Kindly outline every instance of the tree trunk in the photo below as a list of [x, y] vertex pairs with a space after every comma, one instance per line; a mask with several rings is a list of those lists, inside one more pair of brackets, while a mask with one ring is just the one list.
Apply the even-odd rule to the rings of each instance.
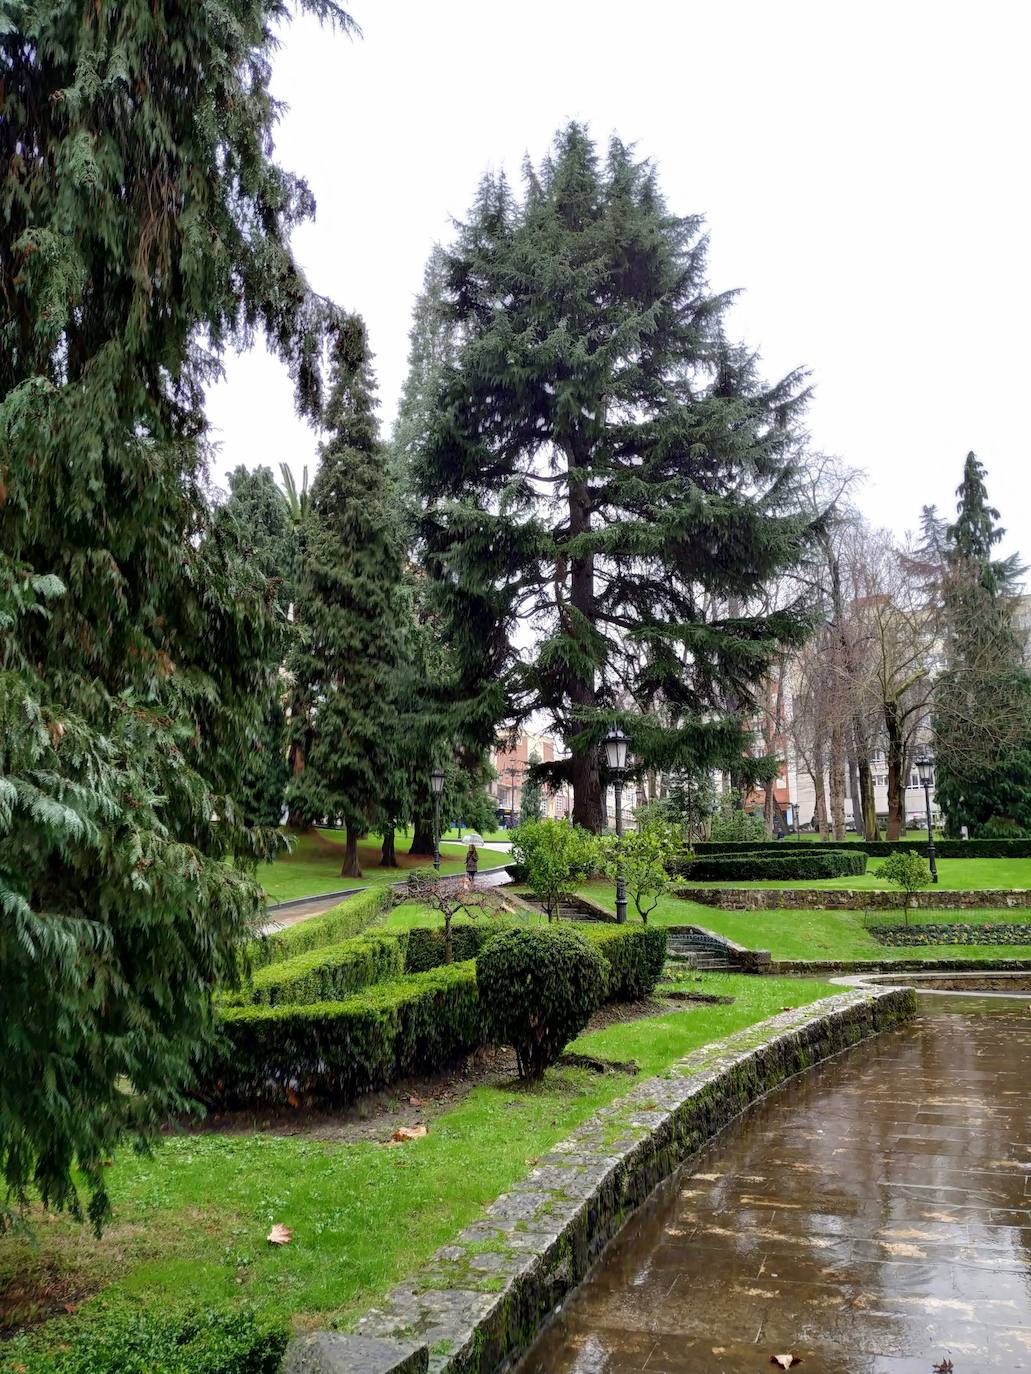
[[831, 811], [835, 841], [843, 841], [846, 836], [844, 806], [845, 778], [843, 733], [840, 724], [835, 722], [831, 728], [830, 757], [830, 775]]
[[768, 833], [772, 835], [774, 831], [774, 821], [776, 810], [773, 782], [766, 783], [764, 794], [763, 815], [765, 827]]
[[857, 744], [856, 748], [860, 790], [861, 791], [864, 828], [864, 838], [868, 841], [876, 841], [881, 838], [876, 813], [876, 806], [872, 771], [866, 739], [857, 726], [856, 733]]
[[385, 827], [383, 834], [380, 867], [399, 868], [395, 850], [395, 830], [393, 826]]
[[[579, 752], [573, 743], [572, 749], [573, 821], [598, 835], [604, 830], [605, 817], [597, 751], [593, 748]], [[567, 452], [569, 467], [568, 499], [569, 515], [569, 536], [572, 541], [591, 530], [591, 492], [575, 453]], [[589, 553], [570, 561], [570, 605], [593, 630], [597, 613], [594, 579], [594, 555]], [[581, 712], [590, 713], [596, 705], [595, 674], [591, 671], [570, 676], [569, 695], [575, 718]], [[563, 628], [566, 634], [578, 637], [576, 622], [568, 618]], [[589, 655], [589, 646], [583, 645], [582, 650]]]
[[658, 780], [656, 770], [653, 768], [648, 770], [647, 779], [647, 795], [649, 803], [654, 803], [658, 798]]
[[847, 753], [849, 789], [852, 802], [853, 821], [857, 832], [865, 835], [866, 826], [865, 821], [864, 799], [861, 790], [859, 776], [858, 761], [854, 744], [854, 739], [850, 738]]
[[888, 840], [897, 840], [905, 835], [905, 753], [900, 714], [897, 701], [886, 701], [883, 706], [887, 740], [886, 757], [887, 761], [888, 817], [886, 836]]
[[347, 824], [346, 829], [345, 857], [341, 870], [341, 876], [359, 878], [363, 876], [360, 868], [357, 851], [358, 837], [358, 831], [353, 825]]
[[822, 743], [816, 743], [813, 750], [814, 756], [811, 776], [814, 784], [815, 800], [815, 813], [818, 830], [821, 840], [826, 840], [828, 836], [828, 814], [825, 781], [825, 763]]
[[413, 838], [408, 851], [409, 855], [432, 858], [434, 850], [432, 821], [427, 821], [422, 817], [416, 816], [413, 827]]

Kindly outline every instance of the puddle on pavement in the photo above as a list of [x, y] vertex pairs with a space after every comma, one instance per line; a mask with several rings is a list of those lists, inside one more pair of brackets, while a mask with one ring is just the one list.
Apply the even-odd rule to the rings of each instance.
[[607, 1250], [600, 1264], [520, 1364], [517, 1374], [685, 1374], [689, 1371], [770, 1372], [770, 1355], [792, 1352], [803, 1359], [799, 1374], [929, 1374], [947, 1358], [957, 1374], [1031, 1368], [1031, 1131], [1027, 1112], [1031, 1073], [1031, 1014], [1026, 1000], [921, 994], [917, 1020], [810, 1071], [771, 1096], [664, 1185]]

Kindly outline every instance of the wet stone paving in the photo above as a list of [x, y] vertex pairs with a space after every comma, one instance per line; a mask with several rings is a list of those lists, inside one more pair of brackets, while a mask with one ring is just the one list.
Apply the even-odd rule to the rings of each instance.
[[818, 1067], [769, 1097], [670, 1180], [610, 1246], [597, 1268], [520, 1364], [517, 1374], [684, 1374], [688, 1371], [770, 1371], [772, 1355], [795, 1355], [801, 1374], [932, 1374], [937, 1365], [964, 1374], [985, 1370], [1031, 1370], [1031, 1008], [1025, 1000], [925, 995], [916, 1021]]

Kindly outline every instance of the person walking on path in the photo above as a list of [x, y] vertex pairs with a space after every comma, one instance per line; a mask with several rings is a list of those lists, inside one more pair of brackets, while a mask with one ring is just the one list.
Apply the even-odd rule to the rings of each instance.
[[468, 848], [465, 860], [465, 866], [470, 885], [475, 885], [476, 876], [478, 869], [478, 853], [474, 844], [470, 844]]

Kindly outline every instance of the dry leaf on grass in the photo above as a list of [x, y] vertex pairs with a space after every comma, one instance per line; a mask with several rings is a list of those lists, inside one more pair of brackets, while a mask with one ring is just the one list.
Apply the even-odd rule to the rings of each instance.
[[408, 1098], [409, 1105], [415, 1107], [420, 1107], [426, 1105], [426, 1099], [413, 1095]]
[[953, 1363], [948, 1357], [944, 1357], [940, 1362], [934, 1365], [935, 1374], [951, 1374], [954, 1368]]
[[769, 1362], [776, 1365], [785, 1370], [789, 1369], [796, 1365], [802, 1363], [801, 1358], [790, 1352], [789, 1353], [777, 1354], [771, 1354]]
[[276, 1223], [272, 1228], [267, 1237], [267, 1241], [274, 1245], [284, 1245], [290, 1243], [292, 1239], [292, 1230], [288, 1227], [280, 1223]]
[[428, 1134], [428, 1129], [425, 1125], [421, 1124], [413, 1127], [401, 1127], [396, 1130], [391, 1138], [393, 1142], [399, 1143], [424, 1137]]

